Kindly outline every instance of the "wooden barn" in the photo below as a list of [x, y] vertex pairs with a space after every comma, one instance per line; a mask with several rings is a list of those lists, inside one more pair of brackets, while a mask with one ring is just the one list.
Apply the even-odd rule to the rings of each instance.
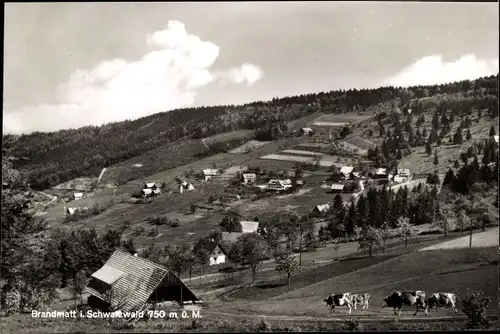
[[175, 301], [181, 304], [192, 302], [193, 303], [200, 302], [199, 298], [170, 270], [162, 266], [143, 258], [129, 254], [120, 250], [116, 250], [104, 265], [97, 271], [93, 273], [86, 288], [86, 292], [90, 294], [87, 301], [90, 307], [108, 311], [120, 310], [125, 311], [135, 311], [146, 310], [155, 304], [166, 301]]

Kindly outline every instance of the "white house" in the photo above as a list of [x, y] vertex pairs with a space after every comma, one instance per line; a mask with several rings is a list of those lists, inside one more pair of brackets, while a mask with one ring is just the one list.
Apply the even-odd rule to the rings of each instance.
[[310, 135], [314, 134], [314, 130], [312, 128], [304, 127], [305, 128], [301, 128], [301, 131], [300, 129], [302, 135]]
[[349, 179], [350, 177], [351, 172], [354, 170], [354, 167], [350, 166], [344, 166], [340, 169], [340, 173], [344, 176], [345, 179]]
[[387, 170], [386, 168], [377, 168], [375, 171], [375, 177], [378, 178], [386, 178], [388, 177]]
[[254, 221], [240, 221], [240, 222], [242, 229], [242, 233], [254, 233], [258, 231], [259, 223]]
[[320, 214], [325, 213], [330, 209], [330, 205], [328, 204], [324, 204], [320, 205], [317, 205], [313, 210], [313, 212], [318, 213]]
[[282, 190], [286, 190], [292, 187], [291, 180], [289, 179], [285, 180], [281, 180], [274, 179], [270, 180], [266, 188], [267, 189], [271, 190], [275, 190], [279, 191]]
[[178, 180], [179, 184], [179, 192], [182, 194], [184, 190], [186, 190], [190, 191], [195, 189], [195, 188], [192, 184], [187, 182], [187, 181], [180, 179]]
[[255, 173], [244, 173], [243, 176], [243, 183], [245, 184], [254, 183], [256, 181], [257, 177]]
[[493, 138], [494, 136], [494, 140], [497, 144], [498, 146], [499, 142], [499, 135], [494, 135]]
[[409, 169], [397, 169], [397, 172], [393, 179], [394, 182], [399, 183], [406, 182], [411, 180], [411, 173]]
[[75, 199], [73, 200], [78, 200], [83, 198], [83, 193], [77, 192], [79, 193], [74, 193], [73, 198]]
[[209, 253], [209, 265], [211, 266], [225, 263], [229, 261], [228, 253], [221, 244], [210, 240], [211, 241], [206, 241], [198, 243], [195, 247], [195, 249], [203, 247], [206, 252]]
[[205, 181], [207, 181], [211, 179], [212, 177], [220, 175], [220, 171], [216, 169], [204, 169], [203, 172], [204, 177]]
[[330, 188], [331, 192], [339, 193], [343, 191], [344, 187], [344, 184], [332, 184]]

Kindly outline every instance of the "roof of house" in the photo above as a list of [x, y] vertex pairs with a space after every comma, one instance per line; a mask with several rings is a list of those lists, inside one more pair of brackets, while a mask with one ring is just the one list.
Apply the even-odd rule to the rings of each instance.
[[[149, 260], [129, 254], [120, 250], [116, 250], [102, 267], [92, 275], [93, 279], [113, 285], [113, 296], [119, 301], [126, 302], [122, 309], [124, 311], [131, 311], [140, 309], [148, 300], [152, 294], [162, 282], [168, 283], [181, 284], [183, 291], [183, 300], [200, 301], [191, 290], [173, 273], [168, 269]], [[106, 301], [106, 297], [94, 288], [92, 279], [86, 288], [87, 292], [100, 299]]]
[[314, 208], [321, 212], [323, 212], [329, 210], [330, 206], [329, 204], [320, 204], [322, 205], [318, 205]]
[[340, 169], [340, 173], [344, 174], [348, 174], [352, 172], [354, 169], [354, 167], [350, 166], [344, 166]]
[[242, 232], [245, 233], [252, 233], [257, 232], [259, 224], [258, 222], [252, 221], [241, 221], [240, 223], [242, 228]]
[[382, 175], [387, 173], [387, 168], [377, 168], [375, 172], [378, 175]]
[[218, 175], [219, 173], [220, 172], [216, 169], [204, 169], [203, 171], [204, 175]]
[[495, 142], [499, 143], [499, 135], [495, 135], [493, 136], [495, 141]]
[[141, 192], [147, 195], [152, 193], [152, 189], [145, 189], [147, 188], [143, 189], [142, 188]]
[[151, 188], [155, 186], [155, 183], [151, 182], [150, 183], [146, 183], [145, 185], [147, 188]]
[[83, 193], [74, 193], [74, 197], [83, 197]]
[[332, 184], [331, 186], [331, 190], [342, 190], [344, 188], [344, 184]]
[[346, 142], [352, 145], [356, 146], [361, 149], [366, 149], [366, 150], [374, 146], [374, 143], [361, 137], [356, 136], [345, 140], [343, 141]]
[[308, 127], [305, 127], [301, 128], [302, 131], [307, 132], [312, 132], [313, 130], [313, 129]]
[[243, 178], [256, 178], [256, 174], [254, 173], [244, 173], [243, 176]]
[[202, 248], [208, 252], [210, 253], [212, 252], [219, 246], [224, 255], [228, 256], [228, 252], [226, 250], [223, 245], [214, 241], [210, 240], [202, 239], [195, 246], [193, 250], [194, 251], [198, 250], [198, 249]]
[[401, 176], [409, 176], [411, 174], [410, 169], [397, 169], [397, 174]]
[[245, 233], [237, 232], [222, 232], [222, 240], [225, 241], [232, 242], [236, 242], [238, 238], [239, 237]]

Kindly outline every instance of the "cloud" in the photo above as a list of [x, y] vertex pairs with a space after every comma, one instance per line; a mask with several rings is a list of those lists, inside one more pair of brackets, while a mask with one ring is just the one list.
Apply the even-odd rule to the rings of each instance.
[[152, 50], [137, 61], [128, 61], [120, 58], [104, 61], [90, 69], [76, 70], [70, 77], [68, 81], [57, 88], [56, 96], [59, 103], [25, 107], [17, 110], [4, 110], [4, 133], [26, 133], [34, 131], [53, 131], [65, 128], [75, 128], [87, 125], [99, 125], [104, 123], [138, 118], [160, 112], [188, 106], [194, 103], [198, 89], [218, 80], [227, 80], [231, 83], [252, 85], [263, 77], [263, 72], [258, 66], [246, 63], [226, 70], [215, 70], [211, 69], [219, 55], [220, 48], [212, 42], [202, 40], [197, 36], [188, 34], [183, 23], [178, 21], [169, 21], [164, 30], [154, 32], [146, 36], [146, 43]]
[[474, 54], [469, 54], [463, 56], [456, 60], [451, 62], [444, 62], [441, 55], [434, 55], [422, 58], [411, 65], [403, 69], [402, 71], [386, 80], [380, 85], [385, 86], [397, 86], [406, 87], [416, 85], [425, 85], [442, 84], [464, 80], [473, 80], [485, 76], [497, 74], [499, 70], [499, 64], [498, 60], [479, 59]]

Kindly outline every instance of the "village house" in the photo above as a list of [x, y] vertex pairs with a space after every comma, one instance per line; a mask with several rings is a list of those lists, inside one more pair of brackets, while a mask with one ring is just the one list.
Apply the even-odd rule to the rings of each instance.
[[149, 260], [136, 256], [120, 250], [116, 250], [102, 267], [92, 274], [85, 291], [90, 294], [88, 298], [88, 306], [103, 310], [116, 309], [127, 312], [146, 310], [161, 302], [168, 301], [175, 301], [180, 304], [201, 302], [199, 298], [170, 270]]
[[182, 194], [184, 190], [190, 191], [195, 189], [195, 187], [190, 183], [184, 180], [180, 179], [179, 181], [178, 179], [179, 185], [179, 192]]
[[322, 204], [320, 205], [316, 205], [313, 210], [313, 214], [318, 215], [322, 215], [329, 211], [330, 209], [330, 204]]
[[372, 177], [375, 179], [388, 179], [388, 175], [387, 168], [377, 168], [373, 173]]
[[204, 180], [207, 181], [214, 177], [218, 176], [220, 175], [220, 171], [216, 169], [205, 169], [201, 172], [203, 172]]
[[300, 129], [300, 134], [303, 135], [308, 135], [310, 136], [314, 134], [314, 130], [313, 129], [308, 127], [305, 127]]
[[332, 184], [330, 188], [330, 192], [335, 193], [342, 193], [344, 188], [344, 184]]
[[256, 174], [254, 173], [244, 173], [242, 174], [243, 184], [252, 184], [256, 182], [257, 178]]
[[499, 143], [499, 135], [495, 135], [493, 136], [495, 143], [496, 141], [497, 146]]
[[292, 187], [292, 183], [291, 179], [281, 180], [275, 179], [271, 179], [268, 183], [265, 189], [273, 191], [282, 191], [290, 189]]
[[254, 233], [258, 231], [259, 223], [260, 222], [250, 221], [240, 221], [240, 222], [242, 229], [242, 233]]
[[161, 194], [161, 186], [162, 185], [153, 183], [149, 182], [151, 183], [146, 183], [141, 190], [141, 194], [143, 197], [156, 196], [160, 194]]
[[209, 265], [211, 266], [225, 263], [229, 261], [228, 253], [222, 245], [212, 240], [200, 240], [194, 248], [194, 253], [201, 248], [209, 254]]
[[340, 170], [340, 175], [341, 179], [348, 180], [352, 178], [351, 172], [352, 173], [354, 169], [354, 167], [350, 166], [343, 166]]
[[74, 193], [73, 195], [73, 199], [76, 200], [82, 199], [83, 197], [83, 193], [79, 192], [78, 193]]
[[363, 156], [368, 154], [368, 150], [375, 147], [375, 144], [370, 141], [360, 137], [355, 136], [355, 137], [350, 138], [342, 141], [338, 144], [340, 148], [352, 153], [359, 155], [363, 155]]
[[411, 180], [411, 173], [409, 169], [397, 169], [396, 175], [394, 175], [393, 181], [396, 183], [401, 183], [406, 182]]

